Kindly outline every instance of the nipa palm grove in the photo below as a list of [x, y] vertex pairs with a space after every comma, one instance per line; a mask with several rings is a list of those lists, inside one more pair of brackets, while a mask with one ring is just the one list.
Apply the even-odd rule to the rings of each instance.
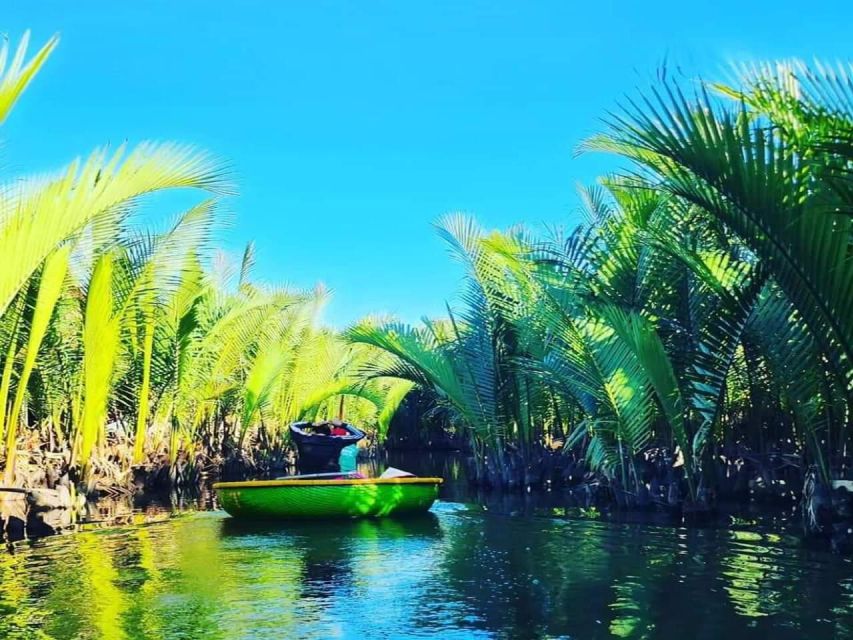
[[[463, 216], [444, 217], [437, 228], [468, 273], [459, 302], [445, 317], [410, 326], [388, 319], [367, 319], [341, 333], [322, 327], [319, 316], [325, 293], [263, 286], [252, 282], [252, 248], [234, 262], [213, 250], [218, 202], [233, 189], [221, 164], [194, 149], [161, 143], [94, 153], [47, 179], [10, 181], [0, 195], [0, 310], [0, 416], [7, 483], [50, 483], [63, 473], [88, 490], [132, 484], [135, 474], [156, 472], [173, 484], [191, 480], [199, 471], [252, 473], [281, 466], [289, 452], [285, 426], [294, 420], [341, 416], [368, 427], [380, 443], [400, 404], [425, 404], [424, 421], [444, 427], [469, 455], [471, 480], [491, 487], [558, 486], [629, 508], [656, 505], [690, 514], [708, 512], [721, 500], [748, 497], [801, 501], [810, 528], [827, 532], [843, 511], [838, 493], [850, 477], [851, 404], [853, 399], [853, 67], [790, 62], [740, 68], [734, 84], [661, 80], [606, 116], [601, 133], [582, 143], [580, 152], [617, 154], [625, 169], [580, 192], [580, 224], [542, 237], [522, 228], [490, 233]], [[0, 70], [0, 119], [5, 116], [56, 46], [55, 39], [27, 60], [25, 39], [13, 54], [4, 48]], [[133, 212], [151, 192], [194, 189], [199, 202], [163, 231], [140, 230]]]
[[[169, 144], [148, 144], [131, 149], [98, 150], [46, 179], [9, 181], [0, 195], [0, 254], [5, 256], [0, 278], [2, 372], [0, 376], [0, 432], [4, 438], [3, 465], [6, 483], [50, 484], [65, 475], [88, 491], [125, 486], [146, 472], [171, 485], [194, 481], [200, 470], [231, 465], [250, 473], [281, 462], [287, 451], [282, 427], [295, 420], [345, 412], [382, 430], [410, 384], [394, 379], [363, 380], [360, 371], [364, 362], [378, 360], [375, 348], [349, 344], [317, 321], [326, 295], [322, 289], [306, 291], [259, 285], [251, 280], [252, 246], [235, 262], [211, 250], [220, 199], [233, 191], [221, 163], [195, 149]], [[0, 55], [0, 120], [4, 118], [56, 46], [55, 38], [27, 61], [25, 37], [13, 55], [6, 46]], [[133, 214], [149, 194], [180, 189], [196, 191], [199, 201], [160, 231], [141, 229]]]

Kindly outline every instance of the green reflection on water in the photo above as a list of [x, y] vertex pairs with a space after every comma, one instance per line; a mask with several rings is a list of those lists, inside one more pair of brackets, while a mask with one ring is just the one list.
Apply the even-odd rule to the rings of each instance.
[[680, 529], [534, 517], [506, 517], [440, 502], [434, 515], [408, 520], [377, 520], [289, 525], [241, 523], [217, 513], [200, 513], [155, 524], [53, 538], [0, 555], [0, 637], [7, 638], [303, 638], [468, 637], [674, 638], [827, 638], [848, 636], [853, 614], [853, 565], [850, 561], [798, 549], [780, 539], [754, 533]]

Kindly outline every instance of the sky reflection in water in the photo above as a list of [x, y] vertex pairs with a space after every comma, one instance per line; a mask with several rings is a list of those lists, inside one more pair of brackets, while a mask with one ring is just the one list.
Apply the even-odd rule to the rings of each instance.
[[427, 517], [405, 520], [370, 520], [333, 524], [242, 524], [218, 512], [189, 514], [152, 525], [50, 538], [0, 556], [0, 638], [224, 638], [555, 637], [584, 638], [848, 638], [853, 632], [853, 562], [825, 554], [805, 551], [773, 535], [742, 531], [687, 529], [498, 515], [443, 501]]

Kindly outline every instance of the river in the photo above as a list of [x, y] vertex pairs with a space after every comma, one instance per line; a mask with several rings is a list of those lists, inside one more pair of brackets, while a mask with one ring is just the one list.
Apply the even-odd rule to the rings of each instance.
[[732, 528], [692, 528], [606, 521], [589, 512], [571, 512], [552, 507], [514, 508], [506, 502], [484, 502], [451, 477], [440, 501], [426, 517], [316, 524], [248, 524], [233, 520], [221, 511], [189, 510], [159, 521], [102, 528], [15, 544], [11, 552], [0, 553], [0, 638], [112, 639], [373, 638], [654, 638], [664, 640], [762, 638], [853, 638], [853, 561], [801, 547], [794, 536], [780, 535], [750, 523]]

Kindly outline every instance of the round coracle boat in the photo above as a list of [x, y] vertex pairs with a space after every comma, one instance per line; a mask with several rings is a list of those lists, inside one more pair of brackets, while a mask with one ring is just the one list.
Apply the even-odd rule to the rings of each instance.
[[354, 456], [347, 457], [353, 464], [352, 471], [341, 471], [341, 460], [345, 450], [356, 451], [355, 446], [365, 435], [362, 431], [346, 423], [336, 420], [331, 422], [312, 423], [302, 422], [290, 425], [290, 433], [297, 449], [299, 470], [303, 474], [270, 480], [257, 480], [215, 483], [213, 487], [222, 508], [234, 517], [264, 519], [311, 519], [373, 517], [418, 513], [428, 511], [438, 496], [438, 489], [443, 479], [432, 477], [416, 477], [411, 474], [390, 468], [380, 478], [364, 478], [354, 470]]
[[296, 477], [262, 481], [223, 482], [214, 484], [220, 505], [234, 517], [300, 519], [347, 518], [409, 514], [428, 511], [437, 497], [442, 478], [413, 477], [365, 478], [340, 477], [336, 478], [308, 478]]

